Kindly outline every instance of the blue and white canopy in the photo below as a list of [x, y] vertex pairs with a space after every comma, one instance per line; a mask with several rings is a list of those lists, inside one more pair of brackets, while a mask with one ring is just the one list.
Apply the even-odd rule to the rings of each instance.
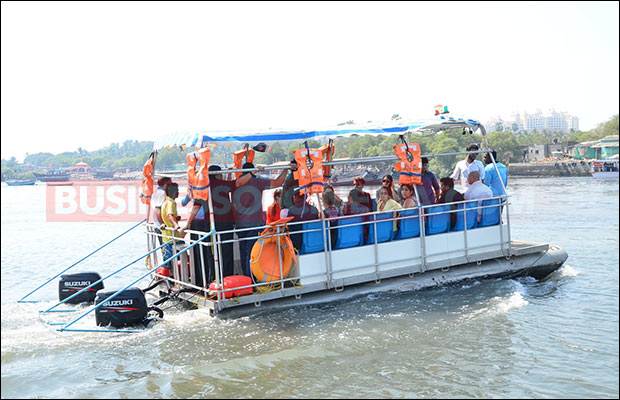
[[[190, 147], [202, 147], [209, 143], [217, 144], [237, 142], [254, 144], [260, 142], [287, 141], [301, 141], [309, 139], [314, 139], [372, 135], [383, 135], [402, 134], [407, 132], [442, 131], [450, 129], [461, 129], [468, 128], [475, 132], [481, 125], [478, 121], [471, 119], [457, 118], [444, 115], [439, 115], [431, 119], [411, 121], [396, 120], [383, 123], [374, 123], [341, 125], [318, 130], [284, 130], [280, 129], [220, 131], [181, 131], [168, 134], [156, 141], [154, 145], [154, 150], [177, 147], [184, 149]], [[482, 133], [486, 134], [483, 128]]]

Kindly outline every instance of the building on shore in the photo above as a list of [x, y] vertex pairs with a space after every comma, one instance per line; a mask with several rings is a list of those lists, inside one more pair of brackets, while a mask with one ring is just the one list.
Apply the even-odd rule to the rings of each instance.
[[610, 135], [598, 140], [579, 143], [568, 148], [568, 153], [571, 157], [579, 159], [604, 159], [619, 154], [620, 150], [619, 141], [619, 135]]
[[551, 109], [547, 114], [537, 109], [537, 112], [531, 114], [526, 112], [522, 113], [515, 113], [509, 118], [505, 119], [497, 117], [487, 122], [488, 130], [503, 130], [517, 132], [517, 131], [538, 132], [557, 132], [564, 133], [577, 132], [579, 129], [579, 118], [564, 112], [557, 112]]

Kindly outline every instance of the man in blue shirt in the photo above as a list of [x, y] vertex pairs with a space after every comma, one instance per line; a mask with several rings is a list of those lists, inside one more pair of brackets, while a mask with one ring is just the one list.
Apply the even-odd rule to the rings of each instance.
[[[485, 175], [484, 184], [489, 187], [492, 191], [494, 197], [500, 196], [505, 194], [504, 190], [502, 186], [502, 182], [503, 182], [504, 187], [507, 186], [508, 179], [507, 172], [507, 167], [498, 161], [496, 151], [491, 152], [497, 166], [497, 169], [500, 173], [499, 178], [495, 168], [492, 161], [491, 157], [489, 153], [485, 153], [484, 157], [485, 167]], [[500, 181], [500, 176], [501, 177], [501, 182]]]

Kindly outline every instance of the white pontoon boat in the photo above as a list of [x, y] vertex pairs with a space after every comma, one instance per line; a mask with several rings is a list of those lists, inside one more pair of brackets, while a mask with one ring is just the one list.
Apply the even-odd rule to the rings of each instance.
[[[194, 265], [193, 251], [213, 252], [215, 265], [216, 289], [222, 287], [222, 267], [218, 256], [221, 252], [222, 235], [234, 233], [233, 243], [249, 239], [236, 236], [241, 230], [220, 232], [212, 231], [207, 239], [199, 243], [186, 239], [176, 246], [181, 265], [189, 264], [189, 268], [173, 268], [171, 276], [156, 275], [170, 283], [167, 291], [160, 291], [162, 297], [173, 295], [197, 307], [206, 307], [213, 316], [236, 316], [273, 308], [336, 300], [374, 291], [396, 289], [419, 289], [454, 283], [464, 280], [500, 277], [532, 276], [541, 279], [560, 267], [568, 257], [565, 251], [554, 245], [513, 240], [510, 229], [510, 201], [505, 195], [486, 200], [479, 205], [477, 201], [419, 207], [402, 211], [396, 218], [393, 213], [373, 212], [327, 220], [321, 211], [321, 220], [276, 225], [268, 238], [276, 238], [280, 252], [277, 258], [279, 277], [261, 283], [254, 272], [250, 284], [215, 290], [195, 285], [192, 271], [201, 267], [204, 277], [206, 265]], [[198, 147], [225, 142], [251, 143], [269, 141], [320, 139], [357, 135], [407, 135], [428, 131], [438, 132], [459, 128], [464, 134], [478, 132], [482, 137], [482, 150], [469, 153], [482, 153], [490, 150], [484, 127], [475, 120], [449, 118], [441, 114], [433, 120], [418, 122], [393, 121], [383, 126], [350, 126], [314, 131], [212, 132], [185, 132], [172, 134], [155, 143], [155, 149]], [[302, 236], [300, 249], [292, 266], [288, 267], [285, 252], [280, 247], [295, 225], [295, 234]], [[397, 161], [395, 154], [378, 157], [325, 161], [324, 166]], [[150, 252], [158, 246], [156, 225], [147, 222], [146, 231]], [[443, 154], [424, 154], [426, 158], [468, 154], [469, 152]], [[450, 213], [458, 213], [455, 228], [450, 228]], [[235, 169], [227, 172], [256, 172], [258, 169]], [[391, 230], [395, 219], [400, 223], [398, 231]], [[266, 166], [265, 170], [282, 170], [281, 166]], [[322, 201], [315, 193], [315, 204], [320, 208]], [[151, 264], [157, 266], [157, 255], [153, 253]], [[240, 289], [246, 289], [246, 295], [238, 295]], [[364, 226], [369, 233], [365, 239]], [[206, 232], [192, 232], [202, 236]], [[211, 212], [211, 227], [214, 220]]]

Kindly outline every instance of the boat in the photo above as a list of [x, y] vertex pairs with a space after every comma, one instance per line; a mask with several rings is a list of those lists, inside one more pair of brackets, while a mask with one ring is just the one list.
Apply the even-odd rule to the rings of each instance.
[[594, 178], [599, 179], [619, 179], [619, 160], [617, 156], [614, 158], [609, 158], [601, 160], [597, 160], [591, 161], [591, 173]]
[[51, 169], [43, 173], [38, 172], [34, 172], [35, 177], [39, 180], [43, 182], [58, 182], [69, 181], [70, 177], [70, 173], [65, 170], [61, 169]]
[[60, 182], [48, 181], [47, 184], [47, 186], [73, 186], [74, 182]]
[[374, 185], [380, 185], [382, 177], [373, 172], [368, 170], [365, 170], [361, 172], [351, 172], [344, 174], [334, 175], [330, 182], [331, 186], [348, 186], [352, 188], [354, 185], [353, 183], [354, 179], [360, 177], [364, 179], [365, 185], [369, 186]]
[[[225, 317], [242, 316], [260, 311], [304, 304], [337, 300], [375, 291], [402, 288], [420, 289], [472, 279], [526, 276], [542, 279], [560, 267], [568, 257], [564, 250], [553, 244], [514, 240], [511, 236], [508, 197], [504, 195], [487, 200], [481, 205], [464, 202], [457, 204], [462, 229], [451, 230], [446, 224], [451, 211], [449, 205], [422, 206], [402, 213], [398, 218], [375, 211], [365, 214], [366, 222], [359, 216], [317, 220], [313, 222], [280, 223], [278, 233], [270, 234], [284, 241], [296, 225], [296, 234], [301, 235], [301, 249], [289, 272], [263, 282], [259, 282], [253, 263], [253, 285], [227, 288], [232, 291], [252, 287], [252, 294], [229, 298], [219, 291], [215, 292], [196, 285], [190, 272], [205, 265], [194, 265], [191, 246], [202, 245], [204, 251], [214, 251], [216, 259], [223, 236], [236, 231], [211, 232], [207, 244], [186, 239], [176, 249], [181, 264], [189, 268], [173, 268], [169, 276], [155, 274], [179, 291], [175, 298], [193, 306], [204, 307], [212, 316]], [[352, 134], [400, 134], [403, 141], [405, 135], [428, 131], [439, 132], [449, 129], [459, 129], [466, 133], [478, 132], [485, 145], [477, 154], [490, 150], [484, 126], [475, 120], [440, 117], [431, 121], [402, 123], [380, 127], [349, 127], [340, 131], [338, 127], [323, 131], [289, 132], [256, 131], [234, 135], [225, 132], [173, 134], [156, 142], [154, 151], [164, 148], [220, 144], [233, 141], [242, 142], [266, 141], [275, 136], [282, 141], [289, 137], [309, 139], [341, 137]], [[329, 166], [367, 164], [398, 160], [395, 155], [323, 162]], [[156, 225], [147, 223], [148, 251], [156, 248], [157, 240]], [[273, 261], [280, 265], [282, 271], [290, 269], [283, 249]], [[216, 286], [221, 285], [222, 265], [216, 261]], [[385, 230], [399, 218], [400, 231], [392, 234]], [[372, 233], [368, 239], [359, 238], [365, 224]], [[447, 154], [425, 154], [425, 158], [467, 154], [460, 152]], [[480, 222], [472, 222], [479, 208], [483, 216]], [[169, 290], [159, 292], [162, 299], [171, 296]], [[282, 166], [266, 166], [264, 170], [281, 170]], [[257, 171], [245, 169], [234, 169], [227, 172]], [[335, 231], [339, 232], [340, 240], [332, 238]], [[317, 196], [314, 203], [320, 207], [321, 202]]]
[[[118, 290], [97, 295], [95, 305], [70, 322], [47, 322], [62, 331], [136, 332], [126, 326], [148, 323], [148, 312], [164, 315], [157, 306], [169, 300], [203, 310], [213, 317], [232, 318], [278, 309], [335, 301], [385, 290], [412, 291], [471, 280], [529, 276], [542, 280], [561, 267], [568, 257], [567, 253], [555, 244], [515, 240], [511, 234], [510, 197], [505, 194], [484, 200], [423, 206], [414, 184], [418, 207], [399, 211], [399, 215], [389, 212], [372, 211], [362, 214], [327, 219], [322, 211], [319, 193], [308, 193], [319, 209], [318, 220], [293, 222], [289, 216], [261, 228], [262, 232], [251, 252], [251, 277], [240, 277], [240, 259], [234, 259], [236, 274], [224, 277], [221, 256], [223, 245], [230, 243], [236, 247], [240, 241], [249, 239], [239, 234], [256, 228], [204, 232], [187, 230], [191, 234], [173, 240], [172, 256], [164, 260], [160, 240], [164, 235], [157, 224], [149, 221], [150, 209], [145, 218], [114, 240], [139, 227], [143, 227], [147, 240], [146, 253], [134, 261], [146, 259], [147, 269], [141, 277]], [[384, 124], [338, 127], [323, 130], [291, 131], [256, 130], [244, 132], [202, 131], [174, 132], [158, 140], [144, 167], [141, 200], [148, 204], [153, 189], [158, 151], [165, 148], [196, 148], [205, 163], [205, 148], [231, 143], [324, 139], [354, 135], [399, 135], [394, 154], [345, 160], [321, 159], [320, 154], [330, 154], [331, 139], [326, 150], [308, 148], [308, 142], [297, 152], [298, 164], [309, 168], [298, 176], [312, 183], [303, 189], [309, 191], [321, 187], [321, 168], [350, 165], [396, 162], [403, 182], [415, 179], [414, 166], [421, 163], [421, 157], [443, 157], [491, 151], [484, 126], [475, 120], [440, 115], [429, 119], [388, 121]], [[456, 128], [464, 134], [479, 134], [482, 145], [479, 151], [422, 155], [414, 139], [405, 140], [419, 132], [440, 132]], [[81, 288], [77, 293], [40, 312], [41, 317], [56, 312], [55, 308], [101, 283], [102, 279], [93, 282], [74, 275], [71, 288]], [[72, 326], [91, 312], [95, 312], [98, 325], [106, 325], [112, 312], [119, 316], [115, 326], [99, 329], [77, 329]], [[281, 164], [257, 168], [238, 168], [209, 172], [213, 174], [243, 172], [263, 173], [287, 168]], [[204, 254], [213, 254], [215, 281], [203, 283], [197, 276], [208, 276]], [[210, 185], [203, 185], [200, 192], [208, 194], [209, 209], [214, 210]], [[137, 289], [134, 285], [149, 277], [153, 279], [146, 289]], [[204, 176], [190, 171], [187, 181], [194, 186], [197, 175], [205, 183]], [[149, 306], [144, 296], [147, 292], [157, 299]], [[456, 224], [451, 228], [450, 213], [456, 213]], [[130, 263], [105, 278], [121, 273]], [[131, 303], [136, 317], [126, 311]], [[17, 302], [23, 302], [43, 284]], [[214, 215], [210, 212], [211, 226], [215, 227]], [[299, 248], [292, 249], [294, 236]]]
[[35, 178], [36, 179], [28, 180], [12, 180], [6, 181], [7, 185], [10, 186], [22, 186], [33, 185], [35, 184], [37, 179]]
[[112, 179], [114, 176], [114, 171], [107, 170], [102, 168], [98, 168], [94, 170], [93, 177], [96, 179]]

